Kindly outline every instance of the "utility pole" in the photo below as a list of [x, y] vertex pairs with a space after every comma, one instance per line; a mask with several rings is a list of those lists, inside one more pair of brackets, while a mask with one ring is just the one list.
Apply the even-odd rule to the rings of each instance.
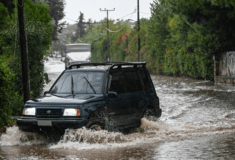
[[137, 0], [137, 16], [138, 30], [138, 61], [140, 61], [140, 38], [139, 34], [140, 28], [139, 13], [139, 0]]
[[24, 5], [23, 0], [18, 0], [18, 13], [19, 25], [20, 39], [21, 57], [22, 68], [23, 84], [24, 99], [24, 103], [26, 103], [26, 101], [30, 100], [30, 90], [29, 73], [28, 56], [27, 39], [25, 29], [24, 19], [23, 14], [23, 9]]
[[109, 47], [109, 27], [108, 14], [109, 11], [115, 11], [115, 7], [113, 10], [106, 10], [106, 8], [103, 10], [101, 10], [101, 7], [100, 10], [101, 11], [106, 11], [107, 13], [107, 39], [108, 37], [107, 42], [107, 48], [108, 54], [106, 60], [106, 61], [110, 62], [110, 58]]

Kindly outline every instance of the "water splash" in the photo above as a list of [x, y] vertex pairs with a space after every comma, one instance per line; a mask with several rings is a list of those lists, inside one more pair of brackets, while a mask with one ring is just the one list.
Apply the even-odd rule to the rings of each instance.
[[45, 144], [45, 139], [40, 135], [36, 133], [24, 132], [20, 131], [18, 127], [16, 126], [11, 127], [7, 128], [6, 133], [1, 135], [0, 138], [0, 146], [8, 146], [25, 145], [41, 144]]
[[120, 132], [109, 132], [105, 130], [97, 131], [92, 131], [85, 128], [85, 127], [77, 129], [67, 129], [59, 142], [55, 144], [49, 144], [45, 138], [42, 136], [36, 133], [23, 132], [19, 130], [19, 128], [15, 126], [7, 128], [6, 134], [2, 134], [0, 138], [0, 146], [14, 146], [35, 145], [48, 144], [50, 149], [55, 149], [59, 148], [80, 150], [85, 149], [107, 149], [111, 148], [131, 146], [135, 145], [139, 143], [148, 143], [172, 140], [178, 140], [186, 138], [193, 137], [213, 135], [231, 133], [235, 133], [235, 126], [229, 123], [219, 123], [211, 120], [206, 123], [182, 124], [169, 124], [165, 122], [157, 121], [159, 122], [150, 121], [144, 118], [141, 121], [141, 126], [135, 129], [135, 132], [126, 135]]
[[119, 132], [109, 132], [105, 130], [95, 131], [89, 130], [84, 127], [76, 130], [72, 129], [67, 129], [62, 139], [55, 145], [51, 145], [50, 149], [64, 148], [65, 149], [74, 149], [79, 150], [86, 149], [90, 149], [94, 148], [99, 149], [118, 147], [130, 145], [134, 144], [132, 142], [134, 138], [132, 137], [125, 136], [125, 135]]
[[98, 131], [94, 131], [88, 130], [84, 127], [76, 130], [72, 129], [68, 129], [66, 130], [64, 135], [60, 143], [65, 143], [69, 141], [73, 141], [72, 142], [76, 141], [82, 143], [104, 143], [102, 144], [110, 143], [118, 143], [127, 141], [127, 140], [123, 134], [119, 132], [109, 132], [105, 130]]

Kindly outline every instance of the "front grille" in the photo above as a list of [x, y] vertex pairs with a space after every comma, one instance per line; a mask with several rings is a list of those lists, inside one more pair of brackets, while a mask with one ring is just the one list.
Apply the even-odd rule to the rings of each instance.
[[62, 109], [37, 109], [37, 116], [39, 116], [42, 117], [40, 116], [47, 117], [60, 117], [62, 114]]

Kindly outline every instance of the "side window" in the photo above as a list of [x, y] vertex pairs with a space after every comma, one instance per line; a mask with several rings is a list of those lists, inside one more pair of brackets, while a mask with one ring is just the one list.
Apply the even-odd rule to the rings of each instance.
[[136, 71], [124, 71], [123, 74], [125, 78], [126, 86], [126, 92], [129, 93], [140, 91], [142, 91], [142, 87], [141, 82], [138, 75]]
[[117, 92], [117, 94], [122, 94], [126, 93], [125, 88], [125, 83], [124, 78], [121, 72], [112, 72], [114, 73], [110, 73], [112, 77], [111, 79], [111, 83], [110, 86], [109, 91]]
[[140, 70], [139, 72], [144, 83], [144, 90], [146, 91], [147, 90], [151, 90], [151, 86], [150, 81], [145, 71], [144, 70]]

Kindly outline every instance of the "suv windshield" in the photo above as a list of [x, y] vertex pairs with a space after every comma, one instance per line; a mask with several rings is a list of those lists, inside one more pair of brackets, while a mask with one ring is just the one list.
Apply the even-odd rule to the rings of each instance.
[[63, 74], [53, 87], [50, 92], [52, 93], [50, 94], [93, 94], [97, 93], [97, 94], [101, 93], [103, 82], [104, 73], [102, 72], [89, 72], [91, 71], [86, 72], [82, 71], [77, 71], [79, 72], [67, 72]]

